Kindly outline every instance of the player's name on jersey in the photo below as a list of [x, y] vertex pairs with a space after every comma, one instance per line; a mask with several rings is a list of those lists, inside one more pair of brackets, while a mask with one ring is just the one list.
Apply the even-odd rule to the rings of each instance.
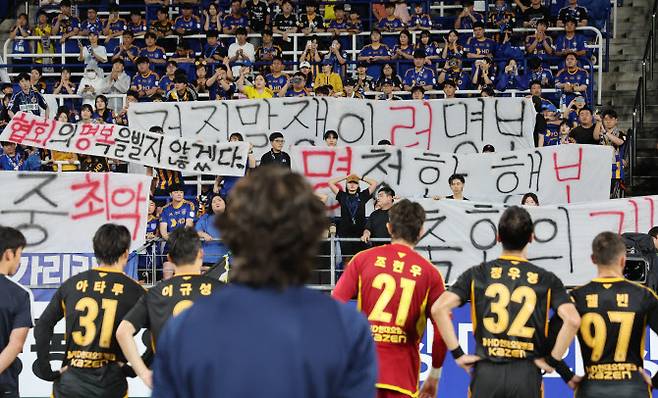
[[324, 97], [302, 97], [221, 101], [141, 103], [132, 104], [129, 109], [129, 124], [133, 129], [146, 130], [154, 125], [162, 126], [166, 134], [211, 142], [226, 141], [232, 132], [241, 132], [247, 141], [252, 143], [257, 157], [269, 150], [268, 135], [275, 130], [283, 132], [287, 145], [323, 145], [323, 134], [331, 128], [339, 133], [339, 145], [373, 145], [384, 139], [402, 147], [415, 147], [433, 151], [469, 153], [479, 152], [485, 144], [492, 144], [499, 151], [533, 147], [535, 111], [531, 101], [525, 98], [465, 98], [445, 100], [412, 100], [400, 102]]
[[516, 204], [520, 202], [522, 196], [528, 192], [536, 192], [542, 205], [598, 201], [608, 200], [610, 187], [612, 148], [607, 146], [579, 145], [573, 144], [485, 154], [455, 154], [443, 152], [432, 152], [416, 148], [401, 148], [390, 146], [358, 146], [330, 148], [323, 147], [299, 146], [291, 148], [292, 168], [307, 177], [319, 193], [328, 194], [331, 199], [329, 205], [333, 208], [335, 203], [326, 183], [331, 178], [353, 174], [372, 178], [393, 188], [398, 196], [414, 198], [451, 195], [449, 177], [455, 173], [464, 174], [466, 181], [463, 195], [470, 200]]
[[18, 112], [12, 119], [0, 135], [0, 140], [63, 152], [71, 152], [83, 155], [100, 156], [140, 164], [146, 166], [200, 174], [203, 173], [230, 176], [244, 176], [249, 148], [247, 143], [220, 143], [216, 141], [204, 142], [198, 139], [176, 137], [169, 134], [161, 134], [145, 130], [136, 130], [123, 126], [108, 124], [83, 123], [79, 124], [65, 123], [54, 120], [41, 118], [30, 113]]

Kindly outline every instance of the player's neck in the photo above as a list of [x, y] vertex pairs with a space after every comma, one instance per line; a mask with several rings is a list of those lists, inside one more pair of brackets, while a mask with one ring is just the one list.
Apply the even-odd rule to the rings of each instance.
[[391, 244], [396, 244], [406, 246], [412, 249], [415, 247], [415, 244], [413, 244], [402, 239], [392, 239], [391, 242]]
[[607, 266], [598, 266], [598, 270], [597, 275], [598, 278], [624, 278], [624, 276], [620, 268], [619, 267]]
[[11, 268], [11, 265], [7, 262], [0, 262], [0, 275], [2, 275], [9, 276]]
[[100, 263], [97, 268], [100, 268], [119, 272], [123, 272], [124, 266], [125, 264], [121, 262], [117, 262], [113, 264], [108, 264]]
[[200, 274], [200, 266], [195, 264], [190, 264], [186, 265], [180, 265], [175, 267], [175, 275], [190, 274], [192, 274], [196, 275]]
[[501, 257], [516, 257], [520, 258], [527, 259], [527, 249], [524, 248], [523, 250], [506, 250], [504, 248], [501, 254]]

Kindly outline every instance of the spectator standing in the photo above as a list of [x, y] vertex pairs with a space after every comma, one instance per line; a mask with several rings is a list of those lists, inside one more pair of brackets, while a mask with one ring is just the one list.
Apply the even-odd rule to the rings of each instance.
[[131, 90], [134, 90], [138, 94], [140, 101], [150, 99], [159, 89], [158, 83], [159, 79], [158, 75], [150, 69], [150, 63], [147, 57], [138, 57], [136, 60], [138, 71], [132, 79], [131, 86]]
[[231, 70], [228, 66], [228, 61], [226, 60], [224, 64], [216, 65], [215, 72], [210, 78], [206, 80], [206, 84], [209, 89], [210, 97], [211, 100], [227, 100], [232, 99], [234, 94], [237, 90], [236, 84], [232, 82], [232, 75]]
[[274, 164], [290, 169], [291, 167], [291, 161], [290, 157], [287, 153], [283, 151], [283, 147], [285, 143], [284, 135], [280, 132], [274, 132], [269, 135], [269, 140], [271, 147], [270, 151], [262, 155], [260, 161], [259, 166], [264, 166], [268, 164]]
[[387, 61], [391, 59], [390, 49], [384, 44], [380, 42], [381, 38], [381, 32], [377, 29], [373, 29], [370, 34], [371, 43], [363, 47], [359, 53], [357, 60], [368, 65], [367, 70], [367, 74], [375, 80], [380, 77], [379, 76], [381, 68], [378, 63], [383, 61]]
[[79, 53], [78, 60], [84, 62], [86, 68], [91, 68], [100, 69], [99, 63], [106, 63], [108, 59], [106, 48], [98, 43], [98, 33], [95, 31], [90, 31], [88, 35], [89, 43], [85, 45], [78, 39]]
[[[280, 46], [274, 44], [273, 39], [273, 33], [271, 29], [267, 28], [262, 32], [262, 41], [261, 45], [257, 48], [255, 57], [257, 62], [271, 62], [273, 63], [276, 58], [279, 58], [282, 63], [281, 66], [283, 68], [282, 50]], [[262, 66], [260, 70], [267, 70], [266, 66]]]
[[298, 21], [298, 29], [306, 35], [313, 34], [319, 32], [324, 32], [324, 21], [322, 17], [317, 12], [318, 6], [317, 2], [313, 1], [309, 1], [305, 3], [306, 12], [301, 15]]
[[[105, 79], [103, 87], [101, 89], [101, 94], [126, 94], [130, 87], [130, 77], [125, 73], [124, 62], [121, 58], [113, 60], [112, 65], [112, 70]], [[117, 110], [121, 109], [123, 106], [123, 99], [120, 97], [111, 97], [109, 99], [109, 104], [110, 108]]]
[[218, 31], [212, 30], [206, 32], [206, 43], [204, 46], [202, 55], [206, 63], [210, 64], [215, 62], [220, 63], [226, 58], [227, 53], [227, 49], [224, 45], [218, 38]]
[[243, 14], [242, 9], [242, 4], [240, 0], [231, 0], [230, 5], [230, 13], [224, 17], [223, 24], [223, 34], [234, 34], [238, 35], [238, 29], [244, 30], [245, 38], [249, 28], [249, 19], [247, 15]]
[[97, 15], [97, 10], [94, 6], [87, 8], [87, 19], [81, 22], [80, 27], [80, 35], [87, 36], [91, 33], [96, 33], [96, 35], [100, 35], [103, 31], [103, 25], [101, 21]]
[[551, 15], [549, 9], [543, 5], [541, 0], [531, 0], [530, 5], [522, 12], [521, 16], [523, 27], [530, 28], [536, 27], [539, 21], [544, 21], [547, 26], [551, 19]]
[[[28, 15], [22, 12], [18, 17], [15, 24], [11, 29], [8, 36], [13, 40], [12, 49], [12, 63], [18, 65], [32, 64], [32, 58], [22, 58], [22, 54], [32, 53], [31, 44], [28, 40], [24, 39], [32, 34], [28, 24]], [[13, 68], [18, 72], [22, 71], [22, 68]]]
[[40, 117], [41, 109], [44, 109], [44, 116], [47, 120], [49, 116], [49, 111], [48, 106], [43, 97], [43, 96], [32, 87], [30, 76], [26, 73], [21, 73], [17, 78], [21, 90], [14, 94], [8, 105], [8, 115], [13, 118], [14, 114], [19, 111], [29, 112]]
[[600, 145], [607, 145], [613, 148], [612, 170], [611, 197], [616, 198], [620, 197], [621, 189], [621, 184], [624, 179], [624, 172], [623, 147], [626, 141], [626, 136], [618, 127], [618, 117], [617, 112], [613, 109], [606, 109], [601, 115], [597, 115], [597, 122], [594, 131], [594, 139], [598, 141]]
[[83, 104], [94, 105], [94, 101], [97, 95], [100, 94], [105, 86], [105, 80], [101, 69], [91, 68], [89, 67], [85, 69], [84, 75], [78, 86], [77, 93], [79, 95], [83, 98]]
[[118, 38], [122, 35], [126, 28], [126, 20], [120, 16], [120, 7], [115, 2], [109, 5], [109, 15], [105, 23], [103, 30], [103, 34], [106, 36], [105, 41], [105, 46], [109, 53], [114, 53], [115, 50], [118, 44]]
[[348, 55], [346, 51], [342, 50], [342, 46], [341, 41], [336, 36], [332, 41], [328, 52], [323, 57], [323, 62], [328, 61], [332, 66], [332, 71], [338, 74], [342, 77], [345, 76], [346, 64], [348, 59]]
[[516, 17], [514, 12], [507, 3], [507, 0], [496, 0], [493, 9], [489, 11], [487, 21], [489, 26], [501, 30], [501, 31], [509, 27], [515, 26], [515, 17]]
[[579, 125], [570, 131], [570, 137], [574, 139], [577, 144], [585, 144], [598, 145], [600, 136], [595, 136], [595, 125], [593, 122], [593, 114], [590, 108], [584, 107], [578, 111]]
[[561, 91], [560, 101], [561, 105], [568, 104], [578, 95], [586, 96], [589, 84], [589, 73], [585, 70], [578, 67], [577, 63], [576, 54], [570, 53], [565, 58], [565, 68], [558, 72], [555, 78], [555, 87]]
[[393, 2], [389, 2], [385, 4], [385, 16], [379, 20], [378, 25], [378, 29], [384, 32], [391, 32], [400, 31], [404, 29], [404, 24], [400, 19], [395, 16], [395, 12], [396, 4]]
[[294, 10], [292, 0], [283, 0], [281, 4], [282, 12], [277, 14], [274, 19], [273, 26], [273, 33], [282, 35], [283, 42], [290, 43], [289, 33], [297, 33], [297, 18], [293, 11]]
[[334, 6], [335, 18], [330, 21], [327, 26], [327, 31], [335, 35], [339, 35], [342, 33], [347, 33], [350, 26], [345, 13], [345, 8], [343, 4], [337, 4]]
[[463, 8], [454, 23], [454, 29], [470, 29], [474, 27], [476, 23], [483, 23], [484, 19], [482, 15], [474, 11], [474, 4], [472, 0], [466, 0], [461, 4], [463, 4]]
[[[365, 208], [377, 186], [377, 181], [369, 178], [362, 178], [354, 174], [344, 177], [338, 177], [328, 181], [329, 188], [336, 195], [336, 199], [340, 206], [340, 217], [338, 223], [337, 230], [339, 238], [354, 238], [359, 239], [362, 237], [366, 223], [366, 219]], [[341, 254], [344, 260], [349, 261], [349, 257], [354, 255], [363, 249], [363, 242], [340, 242]], [[358, 183], [362, 180], [368, 184], [368, 188], [361, 190]], [[341, 190], [337, 184], [342, 181], [346, 181], [346, 185], [345, 190]]]
[[[39, 36], [39, 40], [36, 41], [36, 54], [54, 54], [54, 46], [50, 37], [53, 33], [53, 26], [49, 23], [47, 14], [41, 9], [37, 14], [37, 24], [34, 28], [33, 35]], [[34, 62], [39, 63], [46, 63], [44, 64], [52, 63], [52, 58], [48, 57], [36, 58]]]
[[380, 239], [390, 239], [390, 235], [387, 226], [389, 222], [389, 211], [394, 203], [395, 193], [393, 189], [387, 186], [383, 186], [378, 192], [376, 198], [375, 210], [371, 213], [366, 222], [364, 231], [360, 239], [365, 243], [371, 243], [372, 246], [378, 246], [386, 244], [385, 242], [370, 242], [371, 238]]
[[8, 398], [19, 398], [19, 376], [22, 366], [17, 357], [23, 351], [26, 339], [30, 328], [34, 326], [32, 313], [33, 299], [32, 293], [28, 289], [13, 281], [10, 277], [16, 274], [20, 265], [21, 254], [26, 245], [26, 240], [21, 232], [13, 228], [0, 226], [0, 300], [3, 304], [0, 308], [0, 365], [0, 396]]
[[210, 200], [210, 204], [209, 211], [202, 215], [195, 224], [195, 228], [203, 242], [203, 266], [212, 266], [218, 263], [223, 257], [230, 252], [223, 242], [219, 241], [222, 235], [215, 225], [215, 218], [225, 211], [226, 204], [221, 195], [214, 195]]
[[168, 240], [170, 232], [179, 227], [193, 227], [196, 213], [194, 204], [184, 198], [184, 186], [181, 184], [173, 184], [169, 186], [171, 202], [164, 207], [160, 217], [160, 233], [163, 239]]
[[424, 12], [423, 4], [417, 1], [414, 5], [414, 13], [408, 25], [410, 30], [428, 30], [432, 28], [432, 22], [431, 18], [428, 13]]
[[576, 57], [582, 57], [586, 55], [585, 39], [576, 32], [576, 20], [572, 18], [567, 18], [564, 25], [565, 29], [565, 33], [559, 36], [555, 45], [555, 55], [560, 56], [565, 56], [571, 53], [575, 54]]
[[240, 75], [240, 66], [250, 66], [255, 60], [255, 49], [253, 45], [247, 41], [247, 30], [241, 26], [235, 29], [236, 41], [229, 46], [228, 53], [229, 62], [233, 65], [232, 70], [233, 75]]
[[[57, 95], [58, 94], [63, 94], [74, 95], [78, 92], [76, 90], [76, 86], [71, 80], [71, 74], [69, 68], [62, 68], [60, 75], [60, 79], [54, 85], [52, 93]], [[73, 99], [68, 99], [68, 98], [64, 100], [64, 104], [70, 109], [74, 108], [73, 107]]]
[[71, 10], [71, 5], [70, 0], [63, 0], [59, 3], [60, 13], [55, 17], [52, 31], [53, 35], [61, 35], [60, 43], [65, 43], [66, 52], [77, 52], [77, 43], [68, 40], [70, 37], [78, 35], [80, 31], [78, 18], [73, 16]]
[[573, 19], [577, 22], [578, 26], [588, 26], [588, 12], [586, 8], [578, 5], [578, 0], [567, 0], [567, 5], [559, 10], [558, 16], [557, 25], [561, 27], [565, 25], [565, 21], [568, 19]]
[[263, 0], [247, 0], [246, 3], [247, 14], [249, 19], [249, 27], [252, 33], [263, 33], [265, 29], [271, 25], [271, 19], [270, 8], [267, 2]]
[[217, 4], [215, 3], [210, 3], [207, 8], [203, 10], [203, 20], [202, 18], [204, 32], [215, 31], [222, 31], [222, 20], [221, 13]]
[[553, 40], [546, 32], [548, 25], [546, 19], [541, 19], [537, 21], [536, 20], [535, 33], [526, 37], [525, 43], [526, 55], [534, 55], [543, 60], [554, 53], [555, 49], [554, 50]]
[[485, 36], [485, 26], [483, 22], [475, 22], [473, 25], [473, 36], [468, 38], [464, 48], [467, 58], [479, 58], [494, 57], [497, 45], [495, 41]]
[[282, 87], [286, 85], [288, 78], [285, 74], [282, 73], [284, 65], [283, 64], [283, 60], [278, 56], [273, 59], [270, 68], [271, 72], [265, 76], [267, 87], [271, 89], [275, 93], [279, 93]]

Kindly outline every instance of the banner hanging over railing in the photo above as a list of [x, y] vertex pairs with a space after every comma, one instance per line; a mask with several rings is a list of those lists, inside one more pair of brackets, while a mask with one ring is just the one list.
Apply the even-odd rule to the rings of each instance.
[[144, 244], [148, 209], [148, 197], [151, 178], [139, 175], [110, 173], [91, 173], [73, 172], [61, 173], [39, 172], [17, 172], [5, 171], [0, 173], [0, 186], [4, 187], [0, 208], [1, 224], [19, 229], [26, 236], [27, 242], [26, 253], [93, 253], [92, 238], [97, 229], [103, 224], [110, 222], [126, 226], [132, 234], [132, 248], [134, 249]]
[[253, 145], [257, 156], [269, 150], [268, 134], [280, 130], [286, 138], [286, 145], [323, 145], [323, 135], [328, 129], [337, 130], [339, 137], [339, 145], [375, 145], [381, 140], [390, 140], [395, 146], [410, 147], [437, 152], [462, 153], [480, 152], [485, 144], [492, 144], [500, 151], [533, 147], [533, 133], [535, 121], [535, 111], [531, 101], [525, 98], [479, 98], [440, 100], [383, 101], [326, 97], [296, 97], [249, 100], [141, 103], [130, 104], [129, 113], [130, 128], [147, 131], [151, 126], [161, 126], [166, 133], [179, 137], [210, 142], [226, 141], [231, 133], [238, 132]]
[[605, 200], [609, 197], [612, 151], [610, 147], [572, 144], [514, 151], [503, 153], [473, 154], [469, 155], [432, 152], [416, 149], [387, 146], [362, 146], [333, 148], [301, 146], [291, 148], [291, 154], [293, 169], [304, 175], [313, 185], [316, 192], [328, 194], [331, 199], [328, 204], [334, 206], [333, 196], [329, 190], [327, 182], [331, 178], [353, 174], [372, 178], [393, 188], [398, 196], [415, 198], [452, 195], [447, 179], [454, 173], [465, 175], [464, 195], [471, 200], [518, 204], [525, 193], [532, 192], [537, 194], [541, 204], [557, 204]]
[[[526, 207], [532, 217], [535, 227], [535, 240], [530, 244], [528, 254], [530, 261], [553, 272], [567, 285], [572, 286], [586, 283], [595, 276], [596, 270], [591, 261], [591, 243], [597, 234], [604, 231], [623, 232], [646, 232], [657, 223], [655, 212], [658, 195], [560, 206]], [[501, 254], [501, 245], [496, 243], [497, 224], [506, 206], [453, 200], [420, 200], [427, 213], [424, 235], [417, 248], [438, 267], [448, 284], [453, 283], [459, 275], [472, 266], [495, 258]]]
[[200, 174], [203, 173], [230, 176], [244, 176], [249, 148], [247, 143], [220, 143], [216, 141], [202, 142], [198, 139], [188, 139], [166, 134], [151, 132], [146, 129], [142, 131], [112, 124], [94, 124], [84, 123], [78, 124], [64, 123], [49, 119], [44, 119], [30, 113], [18, 112], [12, 119], [0, 135], [0, 140], [57, 151], [104, 157], [160, 168]]

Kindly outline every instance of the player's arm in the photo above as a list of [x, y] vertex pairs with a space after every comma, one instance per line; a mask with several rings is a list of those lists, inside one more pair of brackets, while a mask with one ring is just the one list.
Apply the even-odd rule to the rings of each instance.
[[11, 331], [8, 344], [0, 353], [0, 374], [10, 367], [20, 353], [22, 352], [29, 329], [29, 327], [22, 327], [18, 328], [15, 328]]
[[53, 334], [54, 327], [64, 316], [63, 301], [61, 291], [67, 285], [65, 284], [59, 288], [42, 314], [35, 326], [34, 334], [37, 358], [36, 376], [47, 381], [53, 381], [60, 377], [62, 371], [53, 371], [50, 362], [50, 344]]
[[[438, 328], [437, 324], [432, 318], [432, 325], [434, 333], [432, 347], [432, 367], [426, 380], [423, 384], [419, 394], [419, 398], [432, 398], [436, 397], [442, 367], [446, 356], [447, 348]], [[429, 303], [434, 303], [441, 295], [445, 293], [445, 287], [441, 275], [436, 271], [436, 276], [432, 282], [429, 297]], [[426, 316], [431, 319], [431, 305], [426, 308]]]
[[359, 258], [358, 254], [351, 259], [344, 272], [341, 276], [335, 288], [332, 293], [332, 296], [339, 301], [346, 302], [352, 299], [357, 295], [358, 285], [358, 269], [357, 262]]
[[116, 332], [116, 337], [119, 344], [124, 355], [137, 375], [149, 388], [153, 388], [152, 379], [152, 371], [147, 367], [139, 353], [133, 336], [144, 326], [148, 324], [148, 312], [146, 304], [146, 295], [143, 295], [121, 322]]
[[580, 324], [580, 316], [575, 306], [569, 297], [561, 282], [555, 276], [552, 288], [553, 295], [551, 305], [554, 310], [557, 306], [557, 313], [563, 323], [557, 336], [555, 343], [550, 354], [546, 359], [548, 365], [554, 368], [562, 358], [579, 330]]

